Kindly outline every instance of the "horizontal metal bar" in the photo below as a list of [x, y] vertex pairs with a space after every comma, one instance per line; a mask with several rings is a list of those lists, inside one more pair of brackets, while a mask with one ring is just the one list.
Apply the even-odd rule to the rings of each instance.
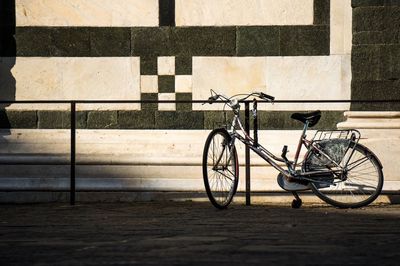
[[[206, 100], [53, 100], [17, 100], [15, 101], [0, 101], [0, 104], [69, 104], [73, 103], [80, 104], [113, 104], [146, 103], [203, 103], [205, 104], [210, 103]], [[276, 100], [273, 102], [259, 100], [258, 103], [274, 103], [272, 104], [281, 103], [400, 103], [400, 98], [395, 100]], [[226, 101], [216, 101], [212, 104], [219, 103], [217, 104], [226, 103]], [[246, 100], [241, 103], [252, 102], [252, 100]]]

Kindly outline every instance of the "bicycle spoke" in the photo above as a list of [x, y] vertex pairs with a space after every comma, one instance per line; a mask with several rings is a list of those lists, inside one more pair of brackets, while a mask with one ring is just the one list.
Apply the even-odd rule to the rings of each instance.
[[225, 174], [225, 173], [217, 171], [217, 172], [227, 178], [231, 181], [233, 181], [233, 178], [230, 177]]
[[370, 159], [366, 156], [365, 158], [357, 160], [357, 161], [350, 164], [348, 164], [348, 166], [351, 165], [355, 163], [357, 163], [356, 165], [351, 167], [352, 168], [348, 168], [348, 172], [349, 171], [357, 167], [366, 161], [367, 161]]

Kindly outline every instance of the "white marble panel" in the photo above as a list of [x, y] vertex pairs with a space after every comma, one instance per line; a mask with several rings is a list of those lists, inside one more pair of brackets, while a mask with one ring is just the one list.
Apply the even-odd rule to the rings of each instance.
[[[174, 103], [158, 103], [158, 110], [165, 111], [175, 111], [176, 109], [176, 104]], [[170, 100], [174, 101], [176, 99], [175, 94], [176, 93], [159, 93], [158, 96], [158, 100]]]
[[[15, 88], [15, 100], [129, 100], [140, 100], [140, 64], [139, 57], [100, 57], [92, 58], [78, 57], [74, 58], [64, 57], [17, 57], [15, 64], [12, 68], [11, 72], [12, 76], [16, 81]], [[110, 105], [100, 104], [92, 105], [79, 105], [79, 109], [140, 109], [140, 104], [114, 104]], [[0, 65], [6, 64], [7, 59], [1, 58]], [[59, 106], [54, 109], [65, 109], [65, 106]], [[24, 108], [20, 105], [18, 109]]]
[[[231, 96], [240, 93], [245, 93], [253, 91], [265, 91], [266, 78], [265, 74], [266, 68], [266, 61], [264, 57], [193, 57], [193, 74], [192, 78], [193, 84], [193, 100], [206, 100], [210, 95], [210, 89], [214, 89], [217, 93]], [[193, 108], [196, 110], [219, 110], [222, 108], [222, 104], [205, 105], [199, 104], [193, 104]]]
[[352, 40], [352, 13], [351, 0], [331, 0], [330, 3], [330, 55], [341, 54], [351, 54]]
[[[266, 60], [266, 79], [267, 93], [276, 97], [276, 100], [349, 100], [351, 95], [351, 74], [350, 55], [334, 56], [309, 56], [287, 57], [268, 57]], [[302, 103], [294, 104], [275, 104], [270, 106], [266, 109], [277, 110], [311, 110], [315, 109], [328, 110], [349, 110], [349, 103], [336, 103], [332, 104], [322, 103], [314, 103], [312, 104]]]
[[174, 75], [175, 73], [175, 57], [173, 56], [166, 56], [164, 57], [159, 57], [157, 58], [158, 68], [158, 75]]
[[191, 93], [192, 91], [192, 76], [190, 75], [176, 75], [175, 78], [175, 92], [184, 93]]
[[[30, 99], [34, 100], [57, 99], [65, 99], [64, 92], [62, 90], [62, 83], [63, 81], [62, 72], [60, 68], [59, 62], [56, 58], [32, 57], [19, 57], [15, 58], [1, 58], [0, 62], [2, 70], [6, 65], [9, 71], [7, 75], [11, 76], [5, 80], [3, 79], [4, 75], [2, 75], [2, 88], [14, 86], [16, 100], [25, 100]], [[10, 84], [5, 83], [13, 80], [14, 82]], [[9, 62], [13, 62], [13, 65], [9, 65]]]
[[109, 26], [158, 26], [158, 0], [16, 0], [16, 26]]
[[313, 0], [231, 0], [175, 0], [176, 10], [176, 26], [215, 26], [238, 25], [309, 25], [313, 23]]
[[142, 75], [141, 78], [141, 93], [158, 93], [158, 76], [156, 75]]

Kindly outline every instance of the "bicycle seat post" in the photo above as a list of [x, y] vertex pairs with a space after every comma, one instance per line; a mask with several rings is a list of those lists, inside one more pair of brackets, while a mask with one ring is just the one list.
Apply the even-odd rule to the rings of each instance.
[[301, 135], [299, 141], [295, 156], [293, 166], [293, 170], [295, 170], [298, 160], [302, 146], [303, 142], [303, 139], [306, 138], [306, 133], [309, 126], [309, 122], [307, 120], [304, 124], [303, 130]]

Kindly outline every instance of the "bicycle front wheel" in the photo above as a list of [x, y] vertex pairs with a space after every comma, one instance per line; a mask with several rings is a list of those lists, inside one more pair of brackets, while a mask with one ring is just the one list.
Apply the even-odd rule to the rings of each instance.
[[[356, 144], [349, 148], [343, 158], [342, 163], [348, 161], [347, 167], [346, 167], [342, 177], [333, 179], [333, 181], [330, 185], [311, 182], [311, 187], [314, 193], [322, 200], [334, 206], [341, 208], [357, 208], [365, 206], [373, 202], [378, 197], [381, 192], [383, 184], [383, 175], [381, 165], [373, 153], [367, 148], [359, 144]], [[306, 169], [310, 171], [311, 169]]]
[[206, 141], [203, 154], [203, 175], [204, 183], [209, 200], [216, 208], [223, 209], [229, 205], [233, 197], [236, 192], [238, 183], [239, 171], [237, 152], [235, 147], [230, 145], [231, 138], [228, 132], [225, 129], [221, 128], [212, 131], [209, 135]]

